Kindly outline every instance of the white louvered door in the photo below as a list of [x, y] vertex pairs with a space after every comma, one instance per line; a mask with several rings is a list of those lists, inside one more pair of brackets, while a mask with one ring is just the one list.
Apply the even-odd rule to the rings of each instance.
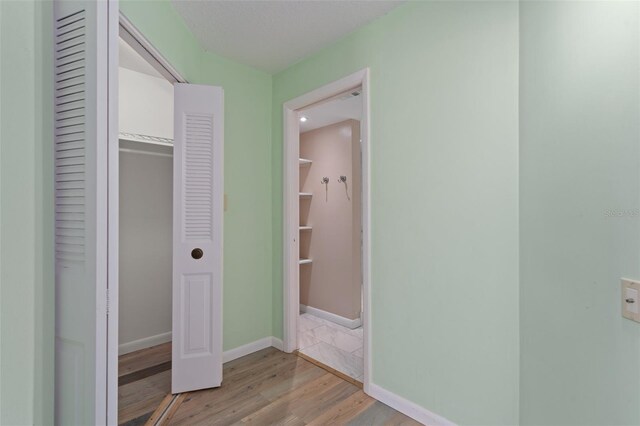
[[113, 21], [114, 7], [117, 14], [117, 2], [74, 1], [54, 0], [54, 65], [53, 70], [54, 88], [55, 224], [55, 291], [56, 297], [55, 358], [55, 424], [87, 425], [107, 423], [107, 282], [107, 209], [108, 197], [107, 154], [110, 135], [108, 104], [109, 92], [109, 34], [117, 30], [117, 21]]
[[186, 84], [175, 84], [174, 125], [173, 274], [172, 393], [177, 393], [220, 386], [222, 379], [222, 262], [223, 198], [223, 91], [220, 87]]

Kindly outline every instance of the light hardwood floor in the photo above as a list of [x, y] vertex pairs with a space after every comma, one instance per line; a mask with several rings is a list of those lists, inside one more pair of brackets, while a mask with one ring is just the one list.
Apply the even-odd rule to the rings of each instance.
[[[293, 354], [288, 354], [273, 348], [268, 348], [224, 364], [222, 387], [187, 393], [182, 396], [178, 406], [173, 408], [171, 418], [165, 418], [163, 423], [173, 425], [308, 425], [346, 424], [353, 425], [420, 425], [415, 421], [366, 395], [360, 388]], [[170, 357], [170, 345], [166, 344], [123, 356], [120, 360], [121, 379], [123, 383], [119, 390], [120, 416], [119, 423], [131, 426], [145, 423], [170, 390], [170, 370], [164, 369]]]
[[118, 423], [130, 426], [144, 424], [165, 397], [170, 392], [171, 374], [170, 368], [171, 358], [171, 344], [167, 343], [131, 353], [119, 357], [118, 417]]

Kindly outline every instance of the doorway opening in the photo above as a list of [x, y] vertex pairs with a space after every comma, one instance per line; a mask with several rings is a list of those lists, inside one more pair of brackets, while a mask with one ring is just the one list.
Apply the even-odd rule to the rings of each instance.
[[367, 390], [369, 377], [369, 227], [369, 140], [368, 71], [364, 70], [285, 103], [285, 169], [284, 192], [285, 205], [284, 250], [285, 265], [284, 342], [286, 352], [297, 351], [298, 355]]
[[161, 74], [151, 63], [148, 57], [144, 57], [127, 41], [128, 32], [120, 26], [118, 80], [119, 205], [118, 220], [119, 227], [118, 368], [118, 424], [145, 423], [171, 392], [172, 281], [173, 177], [173, 136], [174, 78], [167, 79], [167, 73]]
[[300, 299], [300, 313], [297, 333], [299, 354], [322, 363], [362, 384], [364, 372], [363, 359], [361, 246], [361, 166], [360, 127], [362, 115], [361, 86], [320, 103], [298, 111], [300, 123], [299, 151], [300, 219], [300, 270], [299, 277]]
[[118, 104], [119, 130], [117, 146], [111, 144], [110, 183], [113, 189], [110, 199], [109, 243], [113, 249], [112, 274], [114, 281], [110, 295], [117, 302], [109, 312], [109, 394], [114, 402], [109, 408], [114, 417], [117, 409], [118, 424], [165, 423], [187, 392], [220, 386], [222, 379], [222, 271], [224, 102], [222, 87], [188, 84], [122, 14], [120, 18]]

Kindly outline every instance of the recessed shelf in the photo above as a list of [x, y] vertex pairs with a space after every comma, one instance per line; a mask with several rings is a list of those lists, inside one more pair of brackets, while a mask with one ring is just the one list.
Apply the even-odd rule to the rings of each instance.
[[300, 226], [299, 229], [301, 231], [310, 230], [313, 228], [310, 226]]
[[309, 264], [313, 262], [312, 261], [311, 259], [299, 259], [299, 264], [301, 265], [305, 264]]
[[300, 198], [308, 198], [312, 197], [313, 194], [312, 193], [300, 192], [299, 194]]
[[299, 158], [299, 165], [302, 166], [307, 166], [311, 165], [312, 161], [312, 160], [301, 158]]

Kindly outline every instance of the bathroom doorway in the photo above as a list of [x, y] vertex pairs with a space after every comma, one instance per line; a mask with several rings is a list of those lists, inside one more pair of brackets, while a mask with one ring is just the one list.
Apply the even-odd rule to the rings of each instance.
[[285, 350], [298, 353], [302, 357], [366, 389], [369, 362], [368, 335], [369, 201], [368, 116], [367, 71], [363, 70], [285, 104], [285, 246]]

